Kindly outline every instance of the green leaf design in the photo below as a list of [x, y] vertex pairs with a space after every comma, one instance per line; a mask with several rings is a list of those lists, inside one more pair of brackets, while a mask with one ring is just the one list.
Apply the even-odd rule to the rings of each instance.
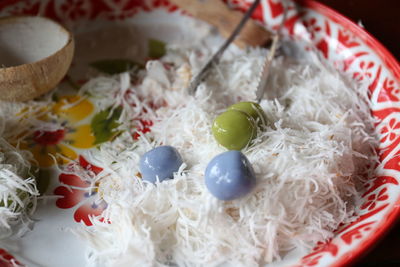
[[118, 120], [122, 112], [122, 107], [119, 107], [114, 110], [110, 107], [105, 110], [101, 111], [94, 116], [91, 122], [91, 130], [95, 137], [95, 145], [108, 141], [117, 135], [119, 132], [114, 131], [119, 125]]
[[148, 44], [148, 57], [156, 59], [161, 57], [165, 55], [166, 53], [166, 45], [164, 42], [157, 40], [153, 39], [149, 39]]
[[138, 63], [131, 60], [125, 59], [108, 59], [104, 60], [101, 60], [90, 63], [90, 66], [101, 72], [106, 73], [111, 75], [129, 71], [136, 67], [136, 68], [140, 69], [144, 68], [143, 64]]

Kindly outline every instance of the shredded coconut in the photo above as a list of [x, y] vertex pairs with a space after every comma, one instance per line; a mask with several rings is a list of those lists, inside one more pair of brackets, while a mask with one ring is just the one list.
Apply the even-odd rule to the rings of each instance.
[[[149, 61], [145, 69], [136, 75], [126, 73], [114, 76], [93, 78], [81, 90], [82, 94], [88, 92], [99, 106], [122, 107], [119, 130], [126, 130], [114, 140], [84, 154], [89, 160], [104, 169], [99, 174], [88, 177], [81, 168], [72, 171], [90, 181], [108, 206], [101, 216], [91, 218], [93, 226], [73, 230], [89, 243], [88, 261], [90, 266], [162, 266], [166, 265], [189, 266], [254, 266], [267, 263], [280, 258], [295, 247], [311, 248], [316, 242], [329, 239], [341, 223], [346, 223], [354, 219], [356, 207], [361, 195], [361, 182], [373, 172], [370, 162], [376, 160], [373, 148], [375, 144], [366, 86], [355, 84], [311, 53], [311, 59], [300, 62], [278, 57], [273, 63], [266, 98], [260, 103], [269, 121], [266, 129], [260, 130], [252, 145], [243, 150], [256, 171], [257, 186], [249, 195], [234, 201], [218, 201], [205, 188], [203, 174], [208, 162], [225, 149], [217, 144], [211, 133], [212, 120], [234, 102], [255, 100], [256, 79], [266, 51], [258, 48], [244, 51], [232, 47], [209, 78], [199, 86], [196, 96], [187, 95], [185, 88], [192, 77], [216, 48], [205, 43], [192, 47], [170, 47], [166, 56], [159, 60]], [[145, 183], [138, 177], [140, 155], [160, 144], [173, 146], [181, 153], [184, 163], [173, 179], [156, 184]], [[142, 126], [138, 119], [152, 121], [151, 133], [142, 134], [136, 141], [131, 135]]]
[[[10, 133], [5, 134], [6, 124], [6, 119], [0, 116], [0, 240], [4, 238], [8, 237], [12, 234], [21, 235], [31, 228], [32, 224], [30, 217], [36, 208], [37, 197], [39, 194], [36, 188], [36, 182], [31, 173], [31, 166], [29, 162], [33, 156], [28, 152], [17, 149], [8, 142], [4, 137]], [[1, 107], [8, 106], [4, 102]]]

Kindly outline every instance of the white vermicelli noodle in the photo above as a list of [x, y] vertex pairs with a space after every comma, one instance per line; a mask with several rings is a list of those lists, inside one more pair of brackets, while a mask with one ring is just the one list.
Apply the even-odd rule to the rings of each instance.
[[[81, 90], [97, 97], [100, 106], [122, 106], [119, 129], [126, 131], [115, 139], [84, 155], [104, 170], [92, 178], [92, 184], [98, 184], [98, 191], [108, 206], [101, 216], [92, 218], [93, 226], [73, 230], [89, 242], [89, 264], [96, 266], [161, 266], [170, 264], [180, 266], [216, 266], [223, 263], [229, 266], [253, 266], [271, 262], [296, 247], [310, 248], [318, 241], [329, 239], [339, 224], [352, 221], [361, 193], [360, 184], [372, 171], [370, 162], [376, 159], [373, 148], [375, 144], [366, 87], [352, 82], [314, 56], [306, 62], [293, 62], [280, 57], [273, 62], [267, 97], [260, 104], [269, 120], [266, 129], [260, 130], [252, 145], [242, 151], [248, 158], [256, 173], [257, 185], [251, 193], [235, 201], [218, 201], [207, 190], [204, 183], [204, 169], [213, 157], [225, 151], [214, 139], [211, 132], [212, 120], [234, 102], [254, 100], [258, 74], [265, 54], [264, 49], [251, 49], [247, 51], [231, 49], [210, 77], [200, 85], [195, 96], [188, 95], [184, 89], [212, 50], [199, 47], [189, 48], [173, 47], [162, 59], [148, 62], [145, 70], [139, 73], [140, 83], [130, 83], [131, 74], [126, 73], [114, 76], [93, 78]], [[173, 179], [152, 185], [142, 181], [137, 175], [140, 155], [160, 144], [174, 146], [182, 156], [184, 163]], [[137, 117], [152, 122], [151, 132], [141, 135], [138, 140], [132, 139], [132, 132], [143, 126]], [[200, 58], [196, 56], [199, 50], [207, 55]], [[173, 67], [166, 68], [163, 63], [167, 63]]]
[[30, 217], [36, 208], [38, 192], [36, 186], [36, 181], [30, 174], [31, 166], [30, 161], [32, 156], [29, 152], [20, 150], [11, 145], [4, 137], [5, 135], [6, 119], [0, 116], [0, 240], [15, 234], [20, 236], [32, 227], [32, 221]]

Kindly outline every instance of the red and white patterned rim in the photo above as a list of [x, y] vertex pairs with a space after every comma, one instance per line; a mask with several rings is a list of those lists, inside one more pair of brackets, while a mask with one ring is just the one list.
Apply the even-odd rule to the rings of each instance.
[[5, 250], [4, 249], [0, 249], [0, 267], [12, 267], [19, 266], [20, 264], [14, 257]]
[[[353, 222], [338, 229], [335, 237], [327, 242], [318, 244], [311, 253], [298, 260], [297, 266], [341, 266], [348, 265], [369, 249], [395, 222], [400, 215], [400, 151], [400, 65], [390, 52], [362, 28], [339, 13], [313, 0], [296, 0], [289, 5], [288, 18], [285, 25], [289, 34], [293, 36], [310, 42], [333, 64], [350, 75], [356, 80], [363, 80], [369, 82], [369, 91], [371, 102], [371, 112], [378, 120], [375, 126], [380, 142], [378, 149], [381, 162], [376, 168], [376, 177], [365, 184], [366, 191], [363, 196], [363, 202], [358, 209], [359, 215], [358, 219]], [[66, 24], [78, 27], [80, 21], [96, 21], [96, 19], [105, 19], [110, 21], [127, 19], [140, 12], [149, 12], [160, 7], [169, 12], [177, 12], [177, 8], [164, 0], [29, 0], [24, 1], [14, 0], [2, 0], [0, 4], [0, 15], [40, 14], [54, 19]], [[254, 18], [264, 22], [268, 25], [273, 27], [279, 24], [283, 11], [283, 7], [278, 0], [262, 0], [263, 5], [256, 9]], [[229, 0], [230, 4], [240, 10], [246, 10], [252, 1], [241, 0]]]
[[[337, 259], [328, 261], [330, 266], [345, 266], [355, 261], [370, 248], [393, 226], [400, 216], [399, 166], [400, 162], [397, 157], [400, 140], [396, 131], [399, 126], [398, 122], [400, 118], [400, 87], [399, 83], [400, 75], [400, 65], [391, 53], [371, 35], [362, 28], [344, 16], [320, 3], [310, 0], [297, 0], [302, 6], [311, 9], [325, 17], [325, 28], [326, 36], [333, 36], [330, 24], [336, 24], [337, 30], [337, 39], [330, 45], [340, 51], [340, 44], [352, 51], [353, 57], [339, 59], [346, 63], [342, 66], [345, 71], [352, 72], [355, 79], [368, 77], [370, 81], [370, 89], [372, 104], [372, 112], [379, 121], [376, 126], [381, 140], [379, 148], [381, 164], [377, 168], [377, 177], [373, 180], [371, 185], [366, 186], [367, 190], [363, 197], [365, 202], [361, 206], [360, 218], [339, 230], [336, 237], [321, 248], [315, 248], [313, 253], [302, 258], [303, 265], [312, 266], [319, 262], [319, 256], [325, 257], [329, 254]], [[333, 241], [339, 239], [349, 246], [355, 239], [360, 239], [354, 247], [348, 246], [344, 253], [339, 253], [338, 249], [344, 250]], [[331, 56], [326, 50], [322, 40], [314, 44], [323, 52], [325, 57]], [[389, 200], [387, 185], [398, 189], [393, 191], [392, 200]], [[346, 30], [353, 35], [353, 40], [345, 35]], [[358, 66], [354, 69], [355, 61], [359, 61]], [[357, 42], [363, 43], [357, 46]], [[386, 73], [382, 74], [384, 68]], [[359, 46], [364, 46], [362, 50]], [[350, 66], [354, 68], [349, 70]]]

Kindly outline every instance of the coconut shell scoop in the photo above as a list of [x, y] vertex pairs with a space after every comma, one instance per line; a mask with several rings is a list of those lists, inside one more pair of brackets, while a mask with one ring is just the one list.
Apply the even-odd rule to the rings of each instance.
[[7, 101], [27, 101], [39, 96], [53, 89], [60, 82], [67, 72], [70, 66], [73, 57], [74, 49], [74, 41], [70, 32], [55, 22], [49, 19], [41, 17], [19, 16], [0, 18], [0, 99]]

